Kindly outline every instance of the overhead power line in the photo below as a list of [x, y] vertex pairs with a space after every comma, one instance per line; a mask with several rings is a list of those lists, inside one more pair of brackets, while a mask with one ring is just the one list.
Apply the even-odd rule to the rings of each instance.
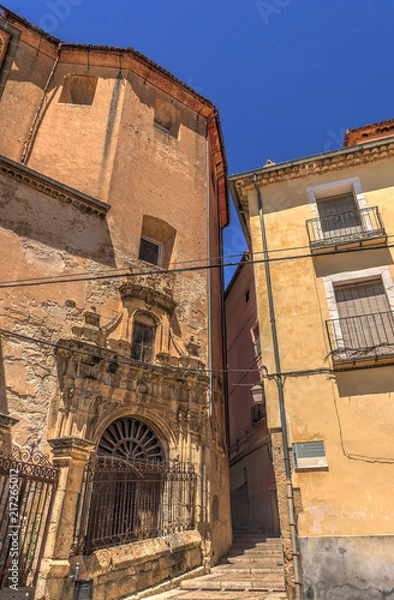
[[[312, 253], [296, 254], [297, 255], [242, 260], [233, 262], [223, 262], [223, 257], [209, 260], [221, 261], [212, 264], [198, 265], [168, 269], [147, 269], [139, 271], [134, 271], [126, 269], [117, 269], [94, 275], [88, 272], [83, 272], [72, 275], [56, 275], [40, 278], [11, 280], [0, 282], [0, 289], [27, 287], [65, 283], [113, 279], [125, 277], [133, 277], [149, 275], [165, 275], [171, 273], [193, 272], [228, 267], [236, 267], [242, 264], [258, 264], [267, 262], [271, 263], [289, 261], [326, 256], [342, 256], [351, 253], [357, 253], [367, 251], [382, 250], [382, 248], [394, 248], [394, 244], [387, 244], [383, 246], [365, 246], [357, 248], [349, 248], [342, 250], [335, 250], [323, 252], [316, 254]], [[197, 259], [201, 262], [209, 259]], [[254, 253], [254, 257], [262, 253]], [[287, 251], [291, 251], [290, 247]]]

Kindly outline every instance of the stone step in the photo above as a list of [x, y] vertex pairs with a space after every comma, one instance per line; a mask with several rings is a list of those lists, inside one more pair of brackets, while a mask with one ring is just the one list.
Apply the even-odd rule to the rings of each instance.
[[237, 577], [246, 575], [248, 576], [252, 575], [257, 576], [269, 574], [280, 574], [283, 578], [283, 565], [277, 565], [265, 567], [255, 567], [255, 568], [248, 566], [238, 566], [238, 564], [224, 564], [214, 567], [214, 573], [225, 573], [229, 572], [233, 573]]
[[194, 590], [228, 590], [245, 591], [249, 590], [272, 591], [283, 591], [283, 574], [279, 576], [255, 577], [243, 578], [237, 579], [231, 575], [230, 578], [215, 577], [211, 575], [187, 581], [181, 582], [181, 589]]
[[228, 556], [222, 559], [220, 563], [225, 564], [229, 563], [236, 564], [242, 568], [241, 563], [245, 567], [252, 566], [250, 567], [263, 566], [275, 566], [283, 564], [282, 556], [270, 556], [260, 557], [262, 556], [255, 557], [240, 555], [233, 556]]
[[237, 548], [237, 549], [250, 550], [254, 549], [257, 550], [282, 551], [282, 544], [276, 544], [268, 542], [257, 542], [248, 544], [244, 542], [238, 541], [233, 541], [232, 549]]
[[232, 555], [242, 554], [249, 555], [259, 555], [263, 556], [270, 555], [276, 555], [280, 556], [282, 554], [282, 550], [279, 548], [264, 547], [260, 547], [256, 548], [257, 547], [248, 548], [234, 547], [234, 546], [230, 549], [229, 554]]
[[263, 593], [258, 590], [250, 590], [247, 592], [241, 591], [199, 590], [188, 591], [179, 589], [159, 595], [151, 596], [146, 600], [286, 600], [288, 596], [283, 592], [267, 592]]

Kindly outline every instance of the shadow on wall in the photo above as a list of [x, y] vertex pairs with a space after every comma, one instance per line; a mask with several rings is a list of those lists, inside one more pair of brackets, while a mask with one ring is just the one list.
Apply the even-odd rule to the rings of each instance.
[[335, 379], [337, 384], [338, 392], [340, 397], [360, 396], [366, 395], [392, 393], [394, 390], [394, 376], [393, 378], [394, 365], [377, 368], [371, 368], [364, 370], [358, 369], [341, 373], [339, 372], [335, 374]]
[[367, 252], [364, 248], [360, 250], [339, 252], [331, 256], [314, 257], [314, 264], [316, 277], [323, 277], [348, 271], [358, 271], [370, 268], [385, 266], [393, 264], [393, 259], [388, 248], [372, 249]]
[[[50, 255], [50, 249], [56, 249], [71, 255], [91, 260], [110, 267], [115, 267], [115, 259], [113, 246], [107, 222], [93, 215], [87, 215], [72, 206], [62, 204], [56, 199], [44, 195], [24, 185], [7, 178], [0, 178], [0, 227], [13, 231], [17, 236], [26, 256], [28, 251], [31, 259], [35, 256], [38, 260], [48, 259]], [[34, 246], [28, 242], [35, 241], [41, 245]]]
[[[8, 415], [8, 409], [6, 389], [5, 372], [4, 368], [3, 351], [3, 343], [0, 337], [0, 414]], [[4, 454], [10, 452], [12, 440], [11, 436], [11, 432], [4, 433], [4, 431], [1, 436], [0, 445], [0, 449]]]

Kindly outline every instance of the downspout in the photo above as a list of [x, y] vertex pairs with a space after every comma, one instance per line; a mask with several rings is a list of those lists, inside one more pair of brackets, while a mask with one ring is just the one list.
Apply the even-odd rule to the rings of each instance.
[[268, 247], [265, 226], [261, 193], [257, 183], [257, 177], [254, 172], [253, 180], [257, 195], [259, 216], [261, 229], [264, 262], [266, 279], [270, 320], [275, 363], [275, 368], [277, 375], [275, 379], [277, 384], [280, 412], [280, 418], [285, 466], [288, 508], [290, 527], [293, 562], [295, 585], [296, 600], [301, 599], [301, 585], [300, 578], [299, 557], [297, 543], [297, 535], [295, 519], [295, 515], [290, 463], [289, 457], [284, 394], [284, 388], [281, 370], [280, 356], [275, 317], [275, 312], [268, 252]]
[[211, 286], [211, 269], [209, 268], [211, 264], [211, 250], [210, 245], [211, 241], [210, 228], [210, 171], [209, 148], [209, 125], [214, 116], [207, 123], [206, 148], [206, 177], [207, 195], [206, 199], [207, 207], [206, 225], [207, 245], [207, 283], [208, 305], [208, 350], [209, 402], [209, 414], [212, 418], [213, 410], [213, 373], [212, 350], [212, 309]]
[[21, 159], [21, 163], [27, 164], [30, 157], [31, 150], [36, 137], [39, 121], [46, 96], [48, 89], [60, 60], [61, 49], [63, 44], [60, 42], [57, 49], [57, 56], [50, 74], [43, 90], [43, 92], [39, 106], [34, 117], [33, 122], [30, 128], [27, 140], [25, 141], [24, 148]]
[[12, 65], [15, 58], [19, 43], [21, 35], [21, 31], [9, 23], [5, 19], [0, 18], [0, 31], [3, 31], [11, 36], [8, 45], [7, 50], [2, 66], [0, 73], [0, 100], [2, 96], [6, 85], [6, 83], [9, 75], [11, 71]]

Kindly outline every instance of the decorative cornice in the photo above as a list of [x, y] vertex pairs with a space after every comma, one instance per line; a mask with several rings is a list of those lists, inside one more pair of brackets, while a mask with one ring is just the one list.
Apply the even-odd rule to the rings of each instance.
[[[136, 361], [109, 349], [100, 347], [84, 341], [69, 339], [63, 339], [58, 342], [57, 356], [70, 361], [82, 363], [89, 369], [93, 379], [99, 382], [103, 382], [116, 388], [119, 381], [135, 381], [141, 376], [146, 375], [150, 381], [157, 377], [181, 384], [191, 381], [195, 384], [208, 385], [209, 378], [206, 374], [203, 363], [198, 359], [191, 357], [186, 357], [186, 361], [181, 357], [178, 361], [178, 365], [166, 364], [162, 361], [155, 363]], [[88, 373], [84, 372], [84, 377]]]
[[86, 214], [95, 216], [104, 219], [111, 206], [63, 184], [31, 169], [25, 166], [0, 155], [0, 173], [16, 181], [21, 183], [57, 200], [63, 204], [70, 205]]
[[248, 192], [254, 189], [253, 178], [255, 174], [259, 187], [265, 187], [272, 184], [324, 174], [328, 172], [341, 170], [390, 158], [394, 156], [394, 137], [384, 139], [349, 147], [335, 151], [316, 155], [296, 160], [265, 167], [252, 172], [231, 176], [229, 179], [232, 189], [236, 191], [243, 210], [248, 210]]
[[176, 303], [170, 295], [152, 287], [144, 285], [128, 282], [120, 285], [120, 293], [123, 302], [130, 298], [137, 298], [144, 301], [148, 306], [156, 306], [171, 314], [174, 310], [176, 306]]

